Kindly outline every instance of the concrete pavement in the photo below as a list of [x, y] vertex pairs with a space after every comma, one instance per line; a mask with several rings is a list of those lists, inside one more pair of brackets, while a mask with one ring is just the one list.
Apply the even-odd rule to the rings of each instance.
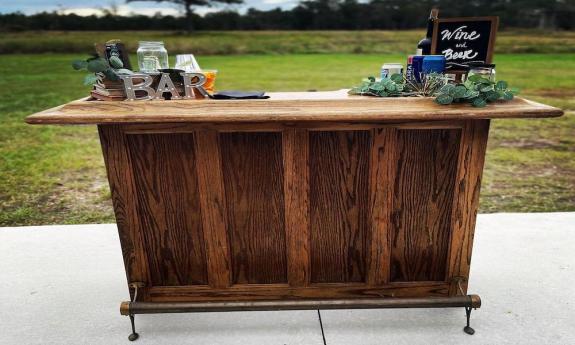
[[[471, 337], [462, 332], [465, 320], [464, 309], [359, 310], [321, 311], [326, 343], [330, 345], [439, 344], [575, 344], [575, 213], [536, 213], [532, 214], [492, 214], [478, 216], [469, 292], [479, 294], [483, 301], [483, 307], [472, 313], [472, 325], [477, 333]], [[119, 302], [128, 298], [119, 243], [114, 223], [99, 225], [52, 226], [0, 228], [0, 344], [128, 344], [129, 319], [119, 315]], [[138, 315], [136, 323], [141, 337], [135, 344], [269, 345], [324, 344], [317, 311], [283, 311], [186, 314]]]

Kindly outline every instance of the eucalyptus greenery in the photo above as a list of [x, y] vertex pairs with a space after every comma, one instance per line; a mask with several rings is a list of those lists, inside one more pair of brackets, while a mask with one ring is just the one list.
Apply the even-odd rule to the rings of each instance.
[[394, 74], [389, 78], [385, 78], [379, 81], [376, 81], [375, 77], [371, 76], [363, 80], [360, 85], [349, 90], [348, 94], [361, 95], [366, 95], [380, 97], [388, 97], [401, 96], [405, 88], [405, 83], [402, 74]]
[[496, 83], [486, 78], [476, 75], [469, 76], [465, 83], [454, 84], [450, 83], [445, 75], [440, 73], [431, 73], [423, 77], [421, 82], [415, 82], [404, 78], [402, 74], [395, 74], [390, 77], [378, 81], [373, 77], [369, 77], [363, 80], [360, 85], [352, 88], [348, 93], [355, 95], [364, 95], [380, 97], [435, 97], [435, 101], [439, 104], [446, 105], [454, 103], [462, 103], [466, 102], [476, 107], [483, 107], [489, 102], [502, 99], [505, 100], [510, 100], [519, 92], [515, 89], [509, 89], [506, 81], [500, 81]]
[[467, 102], [476, 107], [482, 107], [486, 106], [488, 102], [492, 102], [498, 100], [512, 100], [519, 90], [515, 89], [509, 89], [507, 81], [502, 81], [494, 82], [479, 75], [470, 75], [463, 84], [447, 84], [442, 87], [436, 95], [435, 101], [439, 104], [446, 105], [454, 103], [460, 103]]
[[97, 74], [101, 73], [108, 79], [114, 81], [120, 80], [119, 75], [128, 74], [134, 74], [131, 70], [124, 68], [122, 60], [116, 56], [112, 56], [109, 58], [109, 62], [105, 59], [95, 54], [85, 60], [76, 60], [72, 62], [72, 67], [76, 70], [86, 70], [92, 73], [85, 76], [84, 83], [86, 85], [92, 85], [96, 83], [98, 79]]

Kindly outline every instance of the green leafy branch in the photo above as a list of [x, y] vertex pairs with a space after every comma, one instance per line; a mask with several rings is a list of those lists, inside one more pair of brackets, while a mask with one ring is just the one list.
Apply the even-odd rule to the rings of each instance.
[[102, 74], [108, 79], [114, 81], [120, 80], [120, 75], [127, 74], [134, 74], [130, 69], [125, 69], [122, 60], [116, 56], [112, 56], [109, 58], [109, 62], [96, 54], [84, 60], [76, 60], [72, 62], [72, 67], [76, 70], [86, 70], [93, 73], [91, 73], [85, 76], [84, 81], [85, 85], [94, 85], [98, 80], [97, 74]]
[[349, 90], [348, 94], [357, 95], [383, 97], [408, 97], [412, 96], [423, 97], [435, 97], [435, 101], [439, 104], [446, 105], [454, 103], [463, 103], [467, 102], [476, 107], [485, 107], [487, 103], [499, 100], [512, 100], [517, 93], [518, 95], [518, 90], [513, 88], [508, 88], [508, 84], [504, 81], [494, 82], [478, 75], [472, 75], [463, 83], [456, 84], [448, 83], [448, 79], [444, 74], [438, 73], [432, 73], [423, 77], [422, 82], [415, 82], [404, 78], [402, 74], [395, 74], [390, 77], [378, 81], [373, 77], [369, 77], [363, 80], [361, 84]]
[[508, 83], [505, 81], [494, 82], [478, 75], [473, 75], [468, 77], [466, 81], [462, 84], [447, 84], [442, 87], [437, 94], [435, 101], [439, 104], [446, 105], [454, 103], [460, 103], [467, 102], [476, 107], [485, 107], [487, 103], [499, 100], [512, 100], [519, 91], [514, 88], [508, 88]]

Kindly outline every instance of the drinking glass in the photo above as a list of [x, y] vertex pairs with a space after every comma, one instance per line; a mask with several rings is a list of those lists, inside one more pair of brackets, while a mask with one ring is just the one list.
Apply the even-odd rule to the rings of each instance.
[[187, 72], [192, 72], [199, 71], [200, 69], [199, 65], [196, 60], [193, 54], [178, 54], [180, 55], [176, 55], [176, 58], [175, 69], [185, 70], [183, 71]]
[[206, 78], [206, 80], [203, 86], [203, 87], [209, 94], [213, 94], [215, 91], [215, 81], [218, 70], [212, 69], [210, 70], [203, 70], [201, 71], [204, 75]]

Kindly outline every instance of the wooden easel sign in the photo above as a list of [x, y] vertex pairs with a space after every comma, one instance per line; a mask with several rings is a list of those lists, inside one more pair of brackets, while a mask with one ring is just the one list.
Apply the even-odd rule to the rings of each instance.
[[432, 54], [441, 55], [445, 56], [447, 62], [462, 64], [481, 61], [487, 63], [491, 63], [492, 59], [497, 29], [498, 29], [499, 18], [495, 16], [490, 17], [477, 17], [437, 19], [435, 22], [432, 40]]

